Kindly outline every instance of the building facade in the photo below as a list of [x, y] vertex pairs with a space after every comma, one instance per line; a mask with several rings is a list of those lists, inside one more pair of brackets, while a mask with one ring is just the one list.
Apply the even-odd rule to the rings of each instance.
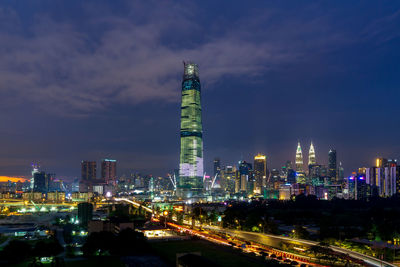
[[296, 151], [296, 160], [295, 158], [296, 171], [300, 173], [303, 172], [304, 172], [303, 158], [301, 146], [299, 141], [298, 144]]
[[256, 194], [262, 194], [262, 189], [265, 188], [267, 179], [267, 167], [266, 156], [261, 154], [259, 154], [254, 157], [254, 177], [255, 181], [254, 192]]
[[101, 177], [104, 182], [108, 184], [115, 185], [116, 183], [117, 178], [116, 167], [116, 160], [110, 159], [105, 159], [102, 161], [101, 168]]
[[92, 181], [96, 179], [97, 175], [97, 166], [96, 161], [82, 161], [81, 164], [81, 179], [87, 181]]
[[177, 191], [177, 196], [183, 198], [188, 198], [201, 195], [203, 188], [203, 139], [201, 97], [201, 89], [197, 64], [184, 62], [184, 72], [182, 86], [181, 120], [180, 135], [180, 139], [181, 143], [180, 148], [180, 156], [179, 181]]
[[336, 150], [334, 149], [330, 149], [328, 153], [328, 177], [330, 177], [332, 182], [334, 181], [337, 182], [337, 161]]
[[316, 165], [317, 164], [316, 161], [316, 156], [314, 147], [312, 141], [310, 147], [309, 151], [308, 166], [312, 165]]

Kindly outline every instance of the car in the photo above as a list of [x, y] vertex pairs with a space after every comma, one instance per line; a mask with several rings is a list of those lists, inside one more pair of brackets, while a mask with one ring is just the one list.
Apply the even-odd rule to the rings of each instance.
[[273, 258], [277, 258], [276, 254], [271, 254], [270, 257]]
[[283, 258], [284, 257], [280, 256], [276, 258], [279, 260], [283, 260]]
[[293, 262], [289, 259], [285, 259], [284, 262], [286, 263], [290, 263]]
[[291, 263], [290, 264], [294, 266], [297, 266], [299, 263], [295, 261], [291, 261]]

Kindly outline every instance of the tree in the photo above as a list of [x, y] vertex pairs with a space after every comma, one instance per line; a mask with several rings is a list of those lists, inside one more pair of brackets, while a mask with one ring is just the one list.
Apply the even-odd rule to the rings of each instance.
[[60, 245], [58, 241], [53, 239], [54, 240], [48, 241], [41, 241], [37, 242], [33, 250], [33, 255], [37, 257], [44, 257], [55, 256], [59, 254], [64, 251], [63, 247]]
[[129, 228], [121, 231], [116, 238], [115, 243], [110, 251], [114, 255], [139, 255], [145, 253], [148, 249], [147, 243], [143, 233], [138, 232]]
[[32, 247], [27, 242], [18, 240], [11, 240], [8, 245], [5, 246], [1, 254], [2, 254], [2, 258], [8, 260], [13, 261], [17, 261], [15, 262], [21, 261], [31, 256], [32, 251]]
[[300, 225], [296, 225], [294, 230], [293, 231], [293, 235], [295, 238], [302, 239], [309, 239], [310, 234], [309, 233], [306, 228]]
[[110, 232], [103, 231], [101, 232], [97, 232], [90, 234], [87, 240], [83, 246], [82, 247], [83, 254], [86, 256], [89, 256], [94, 254], [98, 252], [100, 255], [109, 253], [112, 247], [113, 248], [114, 247], [116, 239], [115, 235]]
[[142, 233], [133, 230], [129, 228], [122, 230], [117, 236], [110, 232], [104, 232], [92, 233], [88, 238], [85, 244], [83, 245], [82, 250], [85, 256], [96, 255], [94, 254], [104, 255], [108, 255], [108, 254], [121, 256], [126, 255], [140, 255], [144, 253], [149, 250], [146, 239]]
[[192, 217], [194, 220], [198, 220], [200, 223], [200, 229], [203, 223], [203, 219], [206, 214], [205, 213], [201, 207], [195, 207], [192, 212]]

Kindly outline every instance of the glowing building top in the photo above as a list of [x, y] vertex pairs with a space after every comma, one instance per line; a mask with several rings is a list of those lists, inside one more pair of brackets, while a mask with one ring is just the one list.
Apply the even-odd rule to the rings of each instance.
[[308, 163], [309, 167], [311, 165], [316, 165], [316, 158], [315, 151], [312, 141], [310, 147], [309, 152]]
[[295, 162], [296, 166], [296, 171], [299, 172], [304, 172], [303, 159], [302, 151], [301, 146], [299, 141], [298, 144], [296, 152], [296, 158]]

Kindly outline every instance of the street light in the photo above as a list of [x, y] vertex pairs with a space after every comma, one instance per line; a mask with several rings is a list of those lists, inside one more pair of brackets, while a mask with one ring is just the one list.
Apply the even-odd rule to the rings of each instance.
[[166, 224], [168, 214], [169, 214], [168, 210], [164, 210], [163, 213], [165, 221], [165, 228], [166, 226], [167, 222]]

